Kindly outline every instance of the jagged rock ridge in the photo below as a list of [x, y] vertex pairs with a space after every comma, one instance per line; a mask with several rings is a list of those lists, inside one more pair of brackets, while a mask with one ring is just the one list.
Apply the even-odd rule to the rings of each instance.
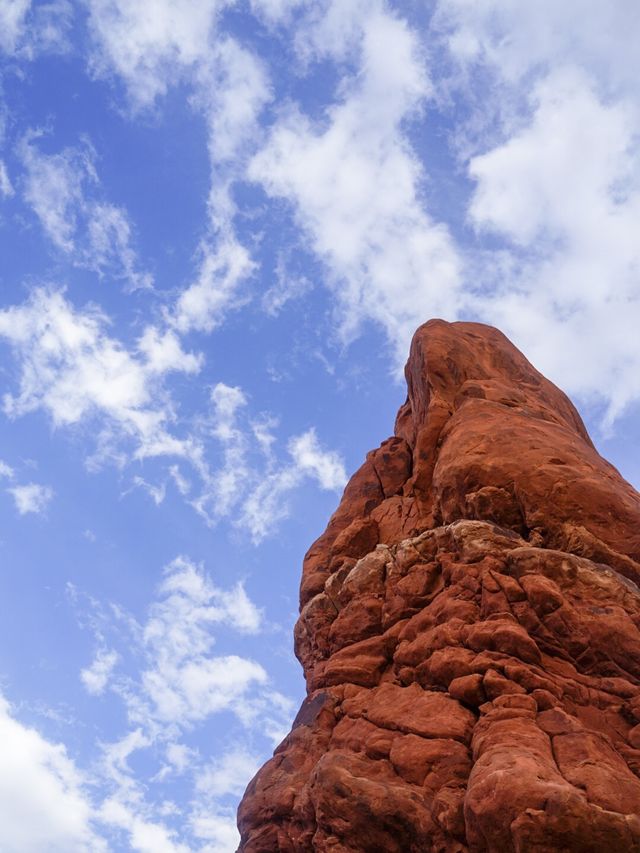
[[416, 332], [407, 366], [408, 398], [398, 415], [394, 435], [369, 455], [349, 483], [327, 529], [305, 556], [295, 643], [309, 691], [290, 733], [250, 784], [239, 810], [242, 852], [306, 851], [410, 853], [414, 851], [576, 851], [640, 851], [640, 590], [640, 496], [595, 450], [569, 398], [538, 373], [498, 330], [478, 324], [430, 321]]

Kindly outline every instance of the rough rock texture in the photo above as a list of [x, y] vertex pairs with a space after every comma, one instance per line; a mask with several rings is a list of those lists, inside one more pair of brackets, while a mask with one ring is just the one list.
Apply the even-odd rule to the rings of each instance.
[[580, 851], [640, 851], [640, 591], [640, 495], [595, 451], [578, 414], [566, 396], [538, 373], [499, 331], [479, 324], [430, 321], [416, 332], [406, 370], [409, 395], [397, 418], [395, 435], [370, 454], [351, 480], [327, 528], [305, 557], [295, 641], [309, 692], [290, 733], [249, 786], [239, 810], [242, 852], [307, 851], [406, 853], [413, 851]]

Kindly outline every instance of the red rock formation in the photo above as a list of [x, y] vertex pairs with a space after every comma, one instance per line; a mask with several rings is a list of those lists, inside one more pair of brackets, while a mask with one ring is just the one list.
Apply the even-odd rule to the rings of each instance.
[[295, 641], [309, 691], [290, 733], [249, 786], [238, 812], [244, 853], [328, 851], [332, 853], [438, 851], [614, 853], [640, 850], [640, 591], [640, 496], [595, 450], [569, 398], [539, 374], [499, 331], [479, 324], [430, 321], [416, 332], [407, 366], [408, 400], [399, 412], [394, 436], [370, 454], [348, 485], [327, 529], [305, 557]]

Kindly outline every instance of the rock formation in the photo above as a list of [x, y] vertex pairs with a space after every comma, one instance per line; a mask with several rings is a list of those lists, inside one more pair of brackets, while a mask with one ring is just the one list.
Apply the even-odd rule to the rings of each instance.
[[244, 853], [328, 851], [332, 853], [442, 851], [619, 853], [640, 850], [640, 591], [640, 495], [595, 451], [580, 417], [566, 396], [537, 372], [498, 330], [478, 324], [430, 321], [416, 332], [407, 366], [408, 399], [398, 414], [394, 435], [369, 455], [347, 486], [337, 511], [304, 560], [300, 615], [295, 632], [296, 653], [304, 669], [308, 692], [290, 733], [248, 787], [238, 813]]

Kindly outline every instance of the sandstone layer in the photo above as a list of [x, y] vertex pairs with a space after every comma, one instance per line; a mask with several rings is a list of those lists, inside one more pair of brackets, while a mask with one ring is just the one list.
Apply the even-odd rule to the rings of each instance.
[[536, 371], [499, 331], [479, 324], [430, 321], [416, 332], [406, 370], [409, 397], [397, 416], [395, 435], [370, 454], [348, 485], [327, 529], [305, 556], [295, 643], [309, 691], [290, 733], [250, 784], [238, 812], [243, 853], [330, 851], [336, 853], [567, 851], [640, 851], [640, 591], [640, 496], [596, 451], [569, 398]]

